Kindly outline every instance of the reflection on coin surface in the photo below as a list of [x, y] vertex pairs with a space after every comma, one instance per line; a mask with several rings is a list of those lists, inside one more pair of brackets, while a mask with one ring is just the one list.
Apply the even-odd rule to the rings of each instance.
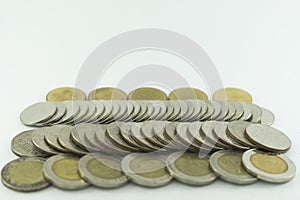
[[46, 100], [52, 102], [61, 102], [71, 100], [85, 100], [86, 98], [86, 97], [85, 93], [81, 90], [77, 88], [67, 87], [60, 87], [62, 88], [57, 88], [53, 90], [50, 91], [47, 95]]
[[208, 98], [206, 94], [202, 91], [198, 89], [194, 88], [178, 88], [169, 93], [169, 99], [172, 100], [180, 100], [193, 99], [208, 100]]
[[208, 158], [200, 158], [197, 154], [185, 153], [181, 151], [182, 152], [176, 152], [170, 155], [167, 160], [167, 165], [168, 169], [173, 176], [179, 181], [187, 184], [194, 185], [206, 185], [212, 182], [216, 179], [216, 175], [210, 170], [209, 166], [209, 162]]
[[122, 186], [127, 183], [128, 179], [122, 171], [121, 168], [121, 163], [119, 159], [109, 156], [102, 155], [98, 154], [88, 154], [80, 159], [79, 164], [79, 172], [84, 179], [95, 186], [107, 188], [114, 188]]
[[154, 155], [139, 153], [128, 154], [122, 161], [121, 167], [124, 172], [134, 183], [144, 186], [151, 187], [157, 187], [162, 186], [167, 184], [172, 180], [172, 176], [167, 172], [165, 161], [164, 163], [164, 158], [158, 155]]
[[3, 168], [1, 173], [2, 179], [2, 183], [9, 188], [17, 191], [28, 192], [40, 190], [45, 188], [49, 186], [49, 182], [44, 178], [43, 173], [43, 165], [45, 160], [43, 158], [33, 157], [28, 157], [26, 158], [21, 158], [14, 160], [9, 163]]
[[167, 100], [167, 95], [162, 91], [158, 89], [154, 88], [148, 88], [144, 87], [146, 88], [139, 88], [132, 91], [130, 93], [128, 96], [128, 99], [131, 100]]
[[244, 185], [253, 183], [257, 181], [257, 179], [249, 174], [247, 172], [243, 167], [242, 162], [242, 158], [243, 152], [238, 151], [226, 150], [220, 150], [222, 151], [215, 152], [210, 158], [210, 165], [212, 170], [221, 178], [226, 181], [231, 183]]
[[104, 88], [99, 88], [89, 93], [88, 98], [90, 100], [126, 100], [127, 98], [127, 94], [122, 90], [117, 88], [107, 87], [102, 87]]
[[224, 101], [233, 101], [246, 102], [250, 103], [252, 102], [252, 98], [250, 94], [247, 92], [243, 90], [236, 88], [224, 88], [216, 91], [213, 95], [213, 100]]
[[277, 183], [282, 183], [290, 181], [295, 175], [296, 171], [296, 167], [294, 163], [286, 156], [282, 154], [275, 154], [273, 153], [260, 151], [253, 149], [254, 150], [249, 150], [243, 154], [242, 160], [245, 167], [247, 171], [255, 176], [260, 179], [268, 182]]
[[43, 170], [44, 170], [44, 174], [47, 180], [53, 184], [53, 185], [62, 189], [72, 190], [76, 190], [86, 188], [89, 184], [82, 179], [78, 172], [78, 166], [79, 158], [71, 155], [57, 155], [50, 158], [45, 162]]

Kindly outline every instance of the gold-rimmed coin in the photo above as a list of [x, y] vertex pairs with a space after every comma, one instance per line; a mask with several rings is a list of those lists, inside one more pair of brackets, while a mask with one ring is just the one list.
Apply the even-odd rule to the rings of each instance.
[[104, 88], [99, 88], [94, 90], [89, 93], [88, 98], [90, 100], [126, 100], [127, 98], [127, 94], [122, 90], [117, 88], [109, 87], [102, 87]]
[[158, 89], [154, 88], [146, 87], [142, 87], [144, 88], [138, 88], [134, 90], [129, 93], [128, 98], [130, 100], [167, 100], [167, 95], [162, 91]]
[[208, 97], [205, 92], [202, 91], [198, 89], [194, 88], [178, 88], [170, 92], [169, 97], [170, 100], [182, 100], [193, 99], [208, 100]]
[[246, 91], [238, 88], [224, 88], [217, 90], [213, 95], [212, 100], [223, 101], [235, 101], [251, 103], [252, 102], [252, 98], [250, 94]]
[[52, 90], [47, 94], [46, 99], [47, 101], [54, 102], [61, 102], [71, 100], [85, 100], [86, 98], [86, 97], [85, 93], [81, 90], [77, 88], [67, 87], [60, 87], [62, 88], [57, 88]]

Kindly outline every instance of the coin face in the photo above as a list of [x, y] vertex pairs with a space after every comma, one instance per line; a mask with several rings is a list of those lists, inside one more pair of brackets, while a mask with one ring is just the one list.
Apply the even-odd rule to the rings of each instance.
[[43, 152], [36, 147], [34, 145], [32, 141], [32, 135], [35, 130], [28, 130], [30, 131], [25, 131], [21, 133], [14, 137], [11, 143], [11, 149], [17, 156], [24, 157], [46, 157], [50, 155], [50, 154]]
[[43, 165], [45, 161], [43, 158], [33, 157], [26, 157], [28, 158], [23, 157], [12, 161], [3, 167], [2, 172], [1, 171], [2, 180], [3, 184], [7, 187], [14, 190], [24, 192], [30, 192], [40, 190], [45, 188], [49, 186], [49, 182], [44, 178], [43, 173]]
[[120, 187], [124, 185], [128, 182], [128, 179], [122, 171], [121, 168], [121, 163], [120, 159], [110, 156], [97, 154], [91, 155], [93, 154], [88, 154], [80, 159], [79, 164], [79, 172], [81, 175], [85, 180], [93, 185], [100, 187], [109, 188], [113, 188]]
[[254, 177], [249, 174], [248, 173], [244, 168], [242, 164], [242, 158], [243, 152], [238, 151], [226, 150], [222, 150], [214, 153], [210, 158], [210, 164], [211, 168], [214, 172], [216, 174], [221, 178], [226, 181], [231, 183], [244, 185], [247, 184], [251, 184], [257, 181], [257, 178]]
[[82, 179], [78, 171], [78, 166], [79, 158], [71, 155], [57, 155], [48, 159], [45, 163], [43, 168], [44, 174], [47, 180], [53, 184], [53, 185], [62, 189], [71, 190], [76, 190], [86, 188], [89, 184]]
[[208, 98], [206, 94], [202, 91], [198, 89], [194, 88], [178, 88], [170, 92], [169, 97], [170, 100], [179, 100], [193, 99], [208, 100]]
[[246, 128], [251, 124], [251, 123], [243, 121], [231, 121], [233, 122], [229, 122], [228, 125], [227, 129], [228, 129], [227, 133], [229, 137], [230, 137], [239, 143], [248, 147], [255, 148], [256, 148], [256, 145], [249, 141], [246, 136], [245, 133]]
[[167, 95], [162, 91], [158, 89], [154, 88], [139, 88], [134, 90], [129, 93], [128, 98], [130, 100], [167, 100]]
[[268, 152], [265, 152], [253, 149], [248, 151], [243, 154], [242, 160], [244, 165], [248, 172], [252, 174], [258, 178], [265, 181], [273, 183], [282, 183], [290, 181], [295, 175], [296, 171], [296, 167], [294, 163], [286, 156], [282, 154], [276, 154]]
[[36, 130], [32, 133], [32, 142], [37, 148], [46, 153], [52, 155], [59, 154], [60, 152], [56, 150], [49, 146], [45, 139], [45, 134], [47, 130], [48, 127], [43, 127], [45, 128], [40, 128]]
[[142, 154], [135, 153], [127, 155], [122, 161], [121, 165], [124, 172], [134, 183], [144, 186], [149, 187], [157, 187], [162, 186], [167, 184], [172, 180], [172, 176], [167, 172], [165, 161], [164, 163], [164, 158], [158, 155], [151, 154]]
[[250, 124], [246, 129], [246, 135], [249, 140], [261, 148], [269, 151], [278, 152], [284, 152], [290, 149], [291, 146], [291, 142], [289, 138], [284, 133], [279, 130], [274, 128], [267, 125], [257, 124]]
[[213, 95], [213, 100], [224, 101], [233, 101], [246, 102], [250, 103], [252, 102], [252, 98], [250, 94], [247, 92], [241, 89], [235, 88], [224, 88], [217, 90]]
[[90, 100], [126, 100], [127, 98], [127, 94], [122, 90], [117, 88], [109, 87], [102, 87], [104, 88], [99, 88], [89, 93], [88, 98]]
[[60, 129], [69, 125], [55, 125], [48, 128], [47, 129], [45, 133], [45, 139], [47, 143], [48, 144], [54, 149], [55, 149], [60, 152], [63, 152], [68, 153], [69, 151], [60, 145], [58, 141], [58, 137]]
[[86, 97], [85, 93], [81, 90], [77, 88], [67, 87], [60, 87], [62, 88], [57, 88], [52, 90], [47, 94], [46, 99], [47, 101], [54, 102], [60, 102], [72, 100], [82, 100], [82, 101], [86, 99]]
[[261, 108], [262, 113], [260, 121], [261, 124], [270, 125], [272, 125], [274, 123], [275, 119], [275, 117], [273, 113], [269, 110], [265, 108]]
[[191, 185], [206, 185], [211, 183], [216, 179], [216, 175], [210, 170], [209, 163], [209, 159], [207, 158], [201, 158], [196, 154], [189, 153], [185, 153], [181, 151], [182, 152], [176, 152], [170, 155], [167, 160], [167, 165], [168, 169], [170, 172], [174, 177], [176, 179], [181, 182]]

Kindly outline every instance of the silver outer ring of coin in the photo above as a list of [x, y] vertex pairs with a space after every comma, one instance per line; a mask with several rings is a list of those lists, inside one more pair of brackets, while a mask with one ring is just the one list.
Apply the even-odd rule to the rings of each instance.
[[[250, 173], [260, 179], [267, 182], [276, 183], [282, 183], [290, 181], [295, 176], [296, 172], [296, 167], [292, 160], [290, 159], [286, 156], [282, 154], [275, 154], [273, 153], [260, 151], [255, 149], [252, 149], [245, 152], [242, 157], [242, 161], [245, 169]], [[284, 161], [285, 161], [288, 167], [287, 171], [281, 174], [273, 174], [267, 173], [261, 170], [260, 170], [253, 165], [250, 160], [252, 156], [257, 153], [259, 153], [276, 155]]]
[[220, 150], [222, 151], [218, 151], [212, 154], [210, 158], [210, 166], [214, 173], [220, 177], [224, 180], [228, 182], [241, 185], [245, 185], [255, 183], [257, 180], [258, 179], [254, 177], [249, 174], [250, 175], [238, 175], [230, 173], [221, 168], [218, 163], [219, 158], [227, 154], [238, 154], [242, 155], [244, 153], [239, 151], [225, 150]]
[[89, 186], [89, 183], [85, 182], [83, 179], [78, 181], [73, 181], [67, 180], [57, 176], [54, 172], [53, 169], [53, 165], [58, 161], [67, 158], [72, 158], [79, 159], [78, 157], [71, 155], [65, 154], [61, 154], [49, 158], [44, 164], [44, 169], [43, 167], [44, 175], [47, 180], [57, 187], [62, 189], [71, 190], [76, 190], [83, 189]]
[[[137, 153], [133, 153], [124, 157], [121, 164], [122, 169], [124, 172], [132, 182], [136, 183], [136, 184], [148, 187], [158, 187], [163, 186], [167, 184], [171, 181], [173, 177], [172, 176], [168, 174], [166, 165], [165, 167], [166, 171], [166, 175], [156, 178], [149, 178], [143, 177], [137, 174], [131, 169], [130, 165], [131, 161], [137, 157], [142, 156], [149, 156], [149, 154]], [[156, 156], [154, 157], [165, 163], [165, 158], [161, 156]]]
[[266, 125], [272, 125], [274, 123], [275, 119], [275, 117], [273, 113], [269, 110], [265, 108], [261, 107], [262, 114], [261, 116], [260, 123]]
[[[179, 170], [174, 164], [177, 159], [183, 155], [194, 155], [196, 154], [188, 153], [184, 153], [184, 151], [179, 151], [181, 152], [175, 152], [168, 156], [167, 161], [167, 168], [174, 178], [181, 182], [191, 185], [207, 185], [213, 182], [217, 177], [212, 171], [208, 174], [204, 176], [191, 176], [184, 173]], [[209, 159], [203, 158], [206, 159], [209, 164]]]
[[11, 179], [10, 178], [9, 173], [10, 169], [20, 162], [33, 161], [42, 162], [42, 165], [45, 161], [45, 159], [37, 157], [23, 157], [14, 160], [6, 164], [3, 168], [1, 172], [2, 182], [5, 186], [16, 191], [25, 192], [31, 192], [41, 190], [49, 186], [51, 184], [45, 179], [38, 183], [32, 184], [19, 184], [13, 183]]
[[121, 166], [121, 161], [116, 159], [111, 156], [104, 155], [98, 154], [88, 154], [80, 159], [79, 162], [78, 167], [79, 165], [79, 172], [82, 178], [84, 179], [91, 184], [95, 186], [106, 188], [116, 188], [120, 187], [124, 185], [128, 182], [128, 178], [125, 175], [125, 173], [122, 177], [111, 179], [107, 179], [99, 177], [94, 176], [86, 167], [89, 161], [93, 159], [98, 159], [105, 158], [112, 159], [120, 163]]

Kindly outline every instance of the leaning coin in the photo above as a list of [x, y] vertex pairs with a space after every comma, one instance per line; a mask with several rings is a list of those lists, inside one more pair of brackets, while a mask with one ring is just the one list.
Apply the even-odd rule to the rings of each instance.
[[74, 156], [65, 154], [65, 155], [61, 154], [63, 155], [57, 155], [50, 158], [46, 161], [43, 168], [44, 174], [44, 175], [49, 182], [50, 182], [55, 186], [62, 189], [71, 190], [76, 190], [85, 188], [90, 185], [82, 179], [78, 172], [78, 166], [79, 158]]
[[48, 128], [47, 129], [45, 133], [45, 139], [46, 141], [52, 148], [57, 150], [61, 152], [68, 153], [69, 151], [59, 144], [58, 140], [59, 130], [64, 127], [69, 126], [67, 125], [55, 125]]
[[210, 166], [214, 173], [224, 180], [231, 183], [244, 185], [249, 184], [251, 184], [257, 181], [257, 178], [254, 177], [247, 173], [247, 172], [243, 167], [242, 162], [242, 158], [243, 152], [238, 151], [226, 150], [221, 150], [211, 155], [210, 160]]
[[158, 89], [154, 88], [149, 88], [145, 87], [143, 88], [139, 88], [134, 90], [129, 93], [128, 98], [130, 100], [167, 100], [167, 95], [162, 91]]
[[260, 123], [263, 124], [268, 125], [272, 125], [274, 123], [275, 119], [275, 117], [273, 113], [269, 110], [265, 108], [263, 108], [261, 107], [262, 114], [261, 116]]
[[63, 103], [59, 102], [53, 102], [53, 103], [57, 108], [57, 110], [55, 114], [49, 119], [45, 121], [40, 122], [34, 125], [39, 126], [44, 126], [51, 125], [59, 120], [65, 115], [67, 110]]
[[194, 88], [178, 88], [170, 92], [169, 97], [170, 100], [182, 100], [193, 99], [208, 100], [208, 98], [206, 94], [202, 91], [198, 89]]
[[213, 100], [229, 101], [233, 101], [246, 102], [250, 103], [252, 102], [252, 98], [250, 94], [247, 92], [241, 89], [235, 88], [224, 88], [217, 90], [213, 95]]
[[126, 100], [127, 98], [127, 94], [123, 91], [121, 89], [109, 87], [102, 87], [104, 88], [99, 88], [89, 93], [88, 98], [90, 100]]
[[245, 134], [245, 131], [248, 126], [252, 124], [250, 122], [242, 121], [231, 121], [233, 122], [229, 122], [227, 127], [228, 131], [226, 132], [228, 136], [235, 140], [237, 142], [245, 146], [253, 148], [257, 148], [257, 146], [248, 140]]
[[148, 187], [159, 187], [167, 184], [172, 180], [172, 176], [168, 173], [165, 162], [164, 163], [165, 158], [159, 155], [156, 155], [147, 153], [134, 153], [126, 156], [122, 161], [121, 165], [124, 172], [129, 178], [131, 180], [136, 184]]
[[124, 185], [128, 182], [128, 179], [122, 171], [121, 168], [121, 161], [120, 159], [116, 157], [98, 154], [88, 154], [80, 159], [78, 164], [79, 170], [81, 177], [91, 184], [95, 186], [106, 188], [115, 188], [120, 187]]
[[206, 157], [201, 158], [199, 155], [190, 153], [185, 153], [182, 151], [178, 152], [176, 152], [171, 154], [167, 159], [167, 167], [170, 172], [174, 177], [176, 179], [181, 182], [191, 185], [206, 185], [211, 183], [216, 179], [216, 175], [210, 170], [209, 165], [209, 159]]
[[48, 127], [43, 127], [45, 128], [40, 128], [36, 130], [32, 133], [32, 142], [37, 148], [46, 153], [51, 155], [55, 155], [60, 153], [60, 152], [54, 149], [48, 145], [45, 139], [45, 134], [47, 130]]
[[74, 118], [75, 117], [79, 114], [80, 110], [80, 107], [72, 101], [66, 101], [62, 102], [66, 108], [66, 112], [64, 116], [59, 120], [54, 124], [65, 124], [72, 123]]
[[247, 171], [255, 176], [259, 179], [269, 182], [274, 183], [282, 183], [290, 181], [295, 175], [296, 171], [296, 167], [294, 163], [286, 156], [282, 154], [276, 154], [268, 152], [259, 151], [254, 149], [245, 152], [242, 158], [243, 164]]
[[76, 88], [68, 87], [61, 87], [63, 88], [58, 88], [50, 91], [47, 95], [46, 100], [52, 102], [60, 102], [72, 100], [85, 100], [86, 98], [86, 97], [85, 93], [81, 90]]
[[23, 157], [12, 161], [6, 165], [4, 167], [1, 172], [2, 179], [2, 183], [7, 187], [14, 190], [24, 192], [30, 192], [40, 190], [45, 188], [49, 186], [50, 185], [48, 181], [44, 178], [43, 173], [43, 165], [45, 161], [45, 159], [36, 157], [26, 157], [28, 158]]
[[257, 124], [252, 124], [246, 128], [246, 135], [249, 140], [261, 148], [269, 151], [278, 152], [285, 152], [289, 150], [291, 146], [291, 142], [289, 138], [284, 133], [279, 130], [274, 128], [267, 125]]
[[25, 131], [21, 133], [14, 137], [11, 143], [11, 148], [12, 152], [21, 157], [46, 157], [50, 155], [44, 152], [43, 152], [36, 147], [34, 145], [32, 142], [32, 135], [35, 130], [28, 130], [30, 131]]
[[256, 105], [251, 103], [247, 103], [247, 107], [250, 107], [252, 116], [251, 117], [248, 121], [252, 122], [253, 123], [259, 123], [261, 119], [262, 115], [262, 110]]

